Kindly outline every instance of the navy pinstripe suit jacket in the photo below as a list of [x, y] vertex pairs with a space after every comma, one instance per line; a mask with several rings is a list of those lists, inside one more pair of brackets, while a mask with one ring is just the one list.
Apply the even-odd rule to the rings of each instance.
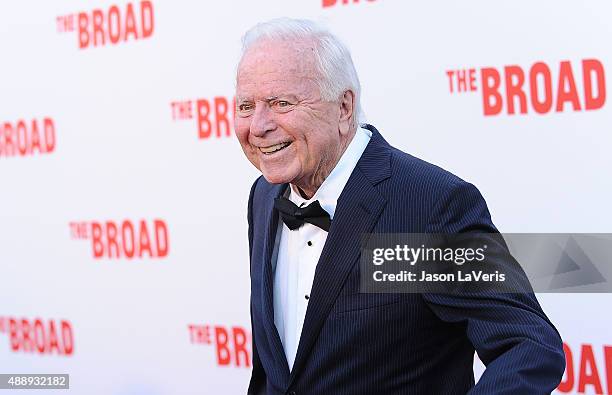
[[[469, 231], [496, 232], [484, 199], [475, 187], [444, 170], [391, 147], [373, 126], [367, 125], [374, 134], [339, 198], [335, 215], [317, 267], [293, 370], [289, 371], [281, 340], [274, 324], [272, 256], [278, 221], [272, 202], [288, 185], [272, 185], [260, 176], [251, 189], [248, 214], [251, 270], [251, 312], [253, 340], [253, 370], [249, 388], [250, 394], [491, 394], [549, 394], [558, 384], [564, 371], [564, 355], [559, 335], [542, 310], [533, 294], [497, 294], [487, 298], [437, 294], [359, 294], [359, 275], [360, 237], [362, 233], [452, 233]], [[474, 387], [473, 367], [474, 349], [488, 368]]]

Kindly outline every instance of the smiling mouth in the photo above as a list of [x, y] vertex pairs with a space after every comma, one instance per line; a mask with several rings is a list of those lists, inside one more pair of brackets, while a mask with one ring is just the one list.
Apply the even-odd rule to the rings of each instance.
[[285, 142], [267, 147], [259, 147], [259, 149], [262, 153], [266, 155], [270, 155], [277, 152], [282, 150], [287, 147], [292, 143], [290, 142]]

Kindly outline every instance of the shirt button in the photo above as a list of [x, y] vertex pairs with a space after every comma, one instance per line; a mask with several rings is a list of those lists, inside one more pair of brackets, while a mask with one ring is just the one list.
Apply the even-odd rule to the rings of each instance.
[[309, 300], [309, 295], [305, 295], [305, 299], [308, 300]]
[[307, 242], [308, 246], [312, 246], [313, 242], [312, 244], [312, 241], [309, 241]]

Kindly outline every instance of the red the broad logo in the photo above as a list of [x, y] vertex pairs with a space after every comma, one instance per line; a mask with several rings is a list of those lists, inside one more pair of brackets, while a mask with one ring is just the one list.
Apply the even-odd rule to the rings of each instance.
[[55, 125], [52, 118], [46, 117], [42, 119], [20, 120], [13, 122], [6, 122], [0, 123], [0, 157], [24, 156], [28, 156], [40, 154], [48, 154], [54, 151], [56, 142]]
[[74, 339], [72, 325], [70, 321], [64, 320], [44, 319], [38, 318], [31, 319], [27, 318], [3, 317], [0, 316], [0, 333], [8, 334], [11, 351], [17, 353], [26, 353], [33, 354], [69, 356], [73, 355], [74, 349]]
[[[573, 392], [583, 394], [583, 393], [612, 394], [612, 346], [607, 345], [600, 349], [594, 349], [593, 344], [583, 344], [578, 348], [572, 349], [568, 344], [564, 343], [563, 346], [566, 362], [566, 369], [562, 380], [557, 389], [560, 393], [568, 393]], [[600, 354], [603, 358], [603, 365], [597, 362], [596, 354]]]
[[196, 119], [198, 139], [205, 139], [230, 137], [233, 132], [233, 122], [235, 111], [235, 97], [216, 96], [212, 98], [202, 98], [191, 100], [185, 100], [173, 101], [170, 103], [172, 114], [172, 119], [176, 121]]
[[481, 91], [484, 116], [526, 114], [530, 113], [543, 114], [576, 111], [597, 110], [602, 108], [606, 101], [606, 89], [605, 70], [602, 62], [596, 59], [584, 59], [579, 64], [563, 61], [553, 67], [543, 62], [536, 62], [527, 68], [517, 65], [510, 65], [499, 68], [491, 67], [450, 70], [446, 70], [451, 94]]
[[124, 6], [112, 5], [105, 9], [96, 9], [56, 17], [57, 29], [60, 33], [78, 31], [78, 45], [79, 49], [109, 45], [114, 45], [124, 42], [149, 38], [154, 34], [154, 13], [151, 1], [143, 0], [138, 4], [128, 3]]
[[167, 224], [164, 220], [158, 219], [147, 221], [143, 219], [136, 221], [127, 219], [122, 221], [79, 221], [69, 223], [72, 239], [91, 239], [92, 253], [94, 259], [126, 259], [163, 258], [167, 257], [169, 252], [169, 233]]
[[216, 361], [218, 366], [251, 367], [251, 355], [249, 350], [250, 340], [250, 335], [247, 329], [237, 326], [229, 327], [218, 325], [205, 325], [189, 324], [188, 327], [191, 344], [214, 345], [216, 352]]

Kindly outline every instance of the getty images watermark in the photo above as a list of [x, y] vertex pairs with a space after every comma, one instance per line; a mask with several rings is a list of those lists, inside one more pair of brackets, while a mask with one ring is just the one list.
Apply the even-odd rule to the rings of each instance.
[[426, 292], [449, 293], [484, 292], [612, 292], [612, 234], [510, 234], [488, 233], [463, 233], [458, 234], [373, 234], [363, 235], [360, 267], [361, 279], [361, 292], [372, 293], [419, 293]]

